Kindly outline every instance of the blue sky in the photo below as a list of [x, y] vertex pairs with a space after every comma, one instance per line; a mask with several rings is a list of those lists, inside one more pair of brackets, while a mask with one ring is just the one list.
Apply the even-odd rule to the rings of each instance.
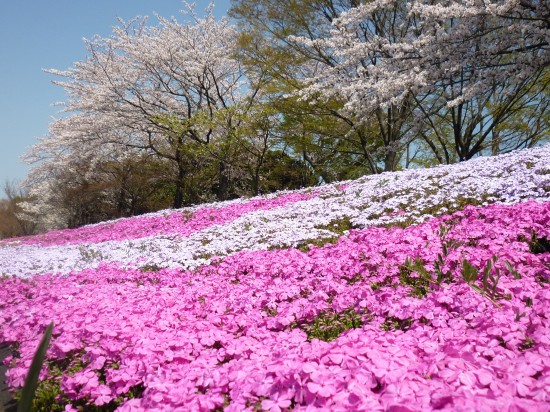
[[[33, 0], [0, 0], [0, 187], [7, 181], [22, 181], [30, 168], [19, 159], [35, 142], [37, 138], [47, 135], [48, 125], [59, 109], [51, 104], [66, 99], [62, 88], [51, 84], [53, 76], [43, 72], [43, 68], [65, 69], [86, 57], [82, 39], [96, 35], [109, 36], [118, 16], [124, 19], [147, 15], [152, 17], [151, 23], [155, 23], [154, 12], [166, 17], [176, 16], [181, 23], [184, 17], [178, 12], [184, 7], [180, 0]], [[214, 11], [219, 16], [226, 14], [230, 0], [216, 0]], [[209, 0], [195, 0], [196, 10], [201, 11], [208, 5]], [[5, 194], [0, 188], [0, 197]]]

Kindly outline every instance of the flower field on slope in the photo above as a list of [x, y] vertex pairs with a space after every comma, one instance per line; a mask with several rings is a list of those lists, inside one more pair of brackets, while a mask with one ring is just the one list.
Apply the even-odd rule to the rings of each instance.
[[102, 262], [113, 261], [131, 265], [152, 266], [192, 269], [208, 263], [213, 256], [225, 256], [245, 250], [259, 250], [306, 245], [310, 243], [321, 244], [325, 241], [334, 241], [348, 229], [379, 225], [408, 225], [460, 210], [467, 204], [484, 205], [495, 203], [513, 204], [529, 200], [550, 201], [550, 145], [540, 148], [516, 152], [506, 155], [484, 158], [449, 166], [382, 174], [301, 191], [274, 194], [264, 198], [244, 199], [177, 210], [163, 211], [139, 217], [104, 223], [79, 229], [62, 231], [21, 240], [0, 241], [0, 273], [25, 277], [45, 273], [64, 273], [96, 267]]
[[550, 410], [550, 289], [550, 151], [547, 147], [431, 169], [385, 174], [308, 190], [160, 213], [2, 243], [0, 272], [6, 275], [0, 282], [0, 342], [15, 343], [16, 356], [9, 358], [8, 383], [20, 388], [45, 325], [54, 320], [54, 333], [39, 389], [39, 399], [63, 410], [206, 410], [386, 410], [395, 411], [456, 410], [521, 411]]

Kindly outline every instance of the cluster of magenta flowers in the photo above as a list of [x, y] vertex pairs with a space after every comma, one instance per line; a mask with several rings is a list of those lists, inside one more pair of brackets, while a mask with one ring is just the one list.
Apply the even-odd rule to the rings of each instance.
[[283, 206], [288, 203], [306, 200], [314, 196], [310, 194], [290, 193], [272, 199], [258, 198], [242, 203], [238, 202], [227, 202], [208, 206], [189, 208], [184, 213], [172, 212], [155, 213], [131, 219], [121, 219], [96, 225], [91, 225], [73, 230], [64, 230], [52, 231], [41, 235], [28, 237], [20, 240], [22, 244], [54, 245], [76, 244], [89, 242], [96, 243], [111, 241], [135, 239], [158, 235], [176, 233], [181, 236], [187, 237], [192, 234], [214, 225], [221, 225], [253, 211], [268, 210]]
[[[54, 332], [41, 375], [40, 396], [47, 394], [62, 410], [73, 411], [91, 406], [105, 410], [138, 411], [204, 410], [251, 411], [319, 410], [330, 411], [421, 411], [430, 410], [528, 411], [550, 410], [550, 203], [545, 160], [550, 149], [544, 148], [500, 158], [501, 173], [492, 159], [469, 164], [487, 184], [479, 199], [470, 194], [475, 188], [465, 166], [450, 171], [445, 168], [407, 172], [273, 196], [153, 214], [2, 244], [2, 257], [27, 251], [31, 257], [46, 256], [43, 262], [20, 261], [21, 266], [2, 265], [0, 283], [0, 342], [12, 345], [14, 355], [6, 359], [8, 384], [14, 389], [21, 388], [38, 343], [47, 325], [53, 320]], [[433, 208], [446, 186], [460, 178], [465, 186], [453, 190], [461, 195], [441, 200], [451, 212]], [[48, 261], [64, 253], [83, 265], [47, 272]], [[187, 261], [180, 259], [187, 249], [201, 244], [210, 255], [199, 260], [193, 248]], [[440, 185], [440, 192], [430, 191], [432, 199], [414, 200], [423, 184], [427, 189]], [[338, 234], [330, 243], [316, 242], [317, 235]], [[453, 213], [452, 201], [468, 198], [474, 205], [458, 205]], [[379, 183], [385, 179], [393, 180], [395, 195]], [[125, 255], [108, 250], [116, 247], [132, 249]], [[416, 203], [415, 210], [401, 203], [404, 198]], [[279, 226], [281, 237], [265, 229]], [[251, 242], [266, 238], [257, 248]], [[424, 220], [428, 208], [434, 216]], [[516, 165], [517, 158], [531, 162]]]

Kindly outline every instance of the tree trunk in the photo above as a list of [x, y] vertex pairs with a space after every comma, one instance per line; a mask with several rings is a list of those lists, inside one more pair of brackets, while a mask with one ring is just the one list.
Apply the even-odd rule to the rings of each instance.
[[391, 149], [386, 149], [386, 153], [384, 159], [384, 171], [395, 171], [396, 161], [397, 156], [395, 151]]
[[497, 132], [494, 131], [492, 136], [491, 147], [491, 152], [493, 156], [498, 155], [500, 152], [500, 137]]
[[116, 215], [118, 218], [123, 217], [123, 213], [125, 208], [125, 202], [124, 189], [123, 187], [124, 183], [122, 183], [120, 188], [119, 191], [117, 198]]
[[182, 207], [183, 203], [183, 188], [185, 180], [185, 172], [184, 168], [181, 164], [179, 165], [178, 166], [178, 177], [176, 181], [176, 188], [174, 198], [173, 207], [174, 209], [178, 209]]
[[254, 197], [259, 195], [259, 190], [260, 170], [260, 165], [257, 165], [257, 167], [255, 169], [254, 175], [252, 183], [252, 189]]
[[223, 161], [219, 163], [219, 175], [218, 190], [217, 197], [219, 201], [227, 200], [228, 196], [229, 183], [229, 179], [227, 175], [227, 169], [226, 165]]

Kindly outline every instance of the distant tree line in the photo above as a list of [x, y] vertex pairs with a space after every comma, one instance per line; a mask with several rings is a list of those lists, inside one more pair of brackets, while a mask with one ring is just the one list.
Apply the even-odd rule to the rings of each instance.
[[537, 145], [549, 138], [550, 4], [543, 0], [502, 0], [435, 2], [388, 0], [233, 0], [228, 18], [216, 19], [210, 6], [201, 17], [187, 4], [183, 23], [161, 17], [152, 25], [145, 17], [119, 23], [110, 37], [85, 40], [87, 57], [67, 70], [48, 70], [67, 94], [60, 118], [51, 123], [49, 135], [36, 144], [26, 158], [35, 165], [23, 185], [29, 189], [26, 198], [18, 203], [17, 218], [32, 222], [36, 230], [70, 227], [167, 208], [296, 188], [405, 168], [453, 163], [481, 155], [496, 154]]
[[26, 195], [22, 190], [18, 188], [16, 183], [7, 181], [4, 185], [3, 189], [5, 194], [5, 198], [0, 200], [0, 239], [34, 234], [36, 231], [36, 226], [34, 222], [23, 219], [19, 216], [22, 210], [19, 204], [27, 199]]

